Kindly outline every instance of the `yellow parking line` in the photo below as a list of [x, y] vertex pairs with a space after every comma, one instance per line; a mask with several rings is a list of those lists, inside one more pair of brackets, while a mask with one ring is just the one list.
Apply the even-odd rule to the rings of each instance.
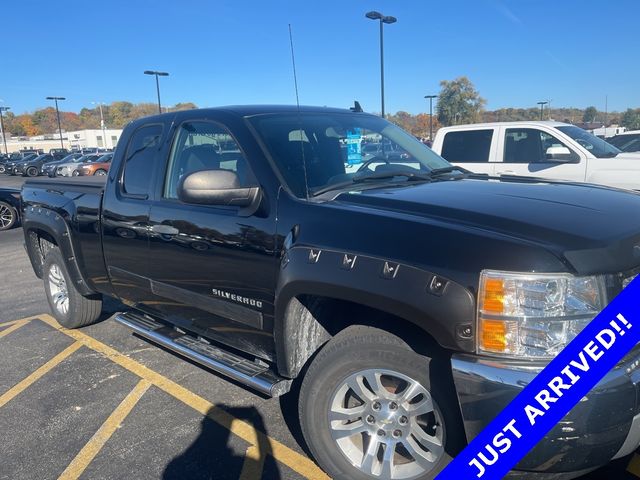
[[242, 470], [238, 479], [239, 480], [261, 480], [263, 471], [266, 453], [260, 451], [259, 447], [256, 445], [252, 445], [247, 448]]
[[80, 451], [77, 455], [60, 476], [58, 480], [74, 480], [80, 477], [87, 467], [96, 456], [111, 437], [149, 388], [152, 384], [146, 380], [142, 379], [112, 413], [84, 447]]
[[74, 343], [40, 367], [26, 378], [0, 396], [0, 407], [2, 407], [51, 370], [81, 347], [83, 343], [75, 342]]
[[4, 338], [3, 337], [8, 335], [14, 331], [29, 323], [29, 320], [21, 320], [16, 322], [12, 325], [5, 329], [1, 331], [0, 332], [0, 338]]
[[101, 353], [114, 362], [149, 382], [224, 427], [245, 441], [252, 444], [270, 450], [259, 454], [270, 454], [277, 460], [308, 479], [320, 479], [324, 480], [329, 478], [314, 462], [278, 441], [255, 429], [250, 423], [236, 418], [213, 404], [207, 400], [112, 348], [78, 330], [68, 330], [62, 327], [50, 315], [43, 315], [38, 318], [52, 327], [67, 335], [95, 351]]
[[41, 317], [39, 316], [29, 316], [31, 317], [26, 317], [19, 319], [0, 323], [0, 327], [2, 327], [12, 325], [21, 322], [27, 322]]
[[635, 452], [629, 463], [626, 470], [635, 476], [640, 478], [640, 455], [636, 454]]

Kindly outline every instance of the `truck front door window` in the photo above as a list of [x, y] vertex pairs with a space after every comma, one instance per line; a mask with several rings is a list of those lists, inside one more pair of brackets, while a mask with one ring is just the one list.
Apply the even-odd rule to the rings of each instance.
[[563, 147], [568, 148], [568, 146], [553, 136], [540, 130], [532, 128], [513, 128], [506, 130], [504, 150], [504, 163], [521, 163], [525, 164], [538, 163], [548, 163], [547, 152], [550, 147]]
[[208, 122], [196, 121], [182, 124], [178, 133], [172, 149], [171, 158], [164, 188], [164, 197], [170, 199], [177, 199], [177, 189], [179, 181], [185, 176], [198, 170], [226, 170], [234, 172], [239, 178], [241, 185], [256, 184], [240, 149], [233, 137], [225, 128], [214, 123]]

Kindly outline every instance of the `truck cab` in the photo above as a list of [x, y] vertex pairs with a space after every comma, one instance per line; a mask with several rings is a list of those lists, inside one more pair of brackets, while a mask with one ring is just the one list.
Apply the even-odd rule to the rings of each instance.
[[493, 176], [527, 176], [580, 182], [597, 183], [621, 188], [640, 189], [640, 155], [625, 153], [601, 139], [573, 125], [549, 121], [474, 124], [446, 127], [438, 131], [432, 149], [451, 162], [478, 173], [483, 173]]

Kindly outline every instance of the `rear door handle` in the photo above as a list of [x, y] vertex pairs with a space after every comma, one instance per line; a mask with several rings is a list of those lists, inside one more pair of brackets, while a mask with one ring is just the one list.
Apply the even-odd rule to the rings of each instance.
[[181, 232], [179, 230], [169, 225], [154, 225], [149, 228], [151, 232], [162, 235], [168, 235], [172, 236], [177, 235]]

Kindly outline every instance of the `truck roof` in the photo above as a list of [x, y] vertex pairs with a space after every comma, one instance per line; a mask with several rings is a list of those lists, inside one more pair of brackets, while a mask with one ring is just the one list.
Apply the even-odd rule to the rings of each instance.
[[500, 126], [542, 126], [542, 125], [554, 127], [563, 126], [573, 126], [567, 123], [554, 121], [515, 121], [511, 122], [498, 122], [480, 123], [459, 125], [444, 127], [439, 130], [466, 130], [471, 127], [476, 128], [492, 128]]
[[[354, 113], [350, 109], [316, 106], [302, 106], [298, 107], [295, 105], [231, 105], [229, 106], [224, 106], [208, 108], [193, 109], [187, 111], [204, 113], [209, 112], [230, 112], [243, 117], [263, 114], [280, 113], [296, 113], [299, 111], [303, 113]], [[165, 116], [174, 114], [178, 112], [171, 112], [145, 117], [146, 120], [157, 118], [164, 118]]]

